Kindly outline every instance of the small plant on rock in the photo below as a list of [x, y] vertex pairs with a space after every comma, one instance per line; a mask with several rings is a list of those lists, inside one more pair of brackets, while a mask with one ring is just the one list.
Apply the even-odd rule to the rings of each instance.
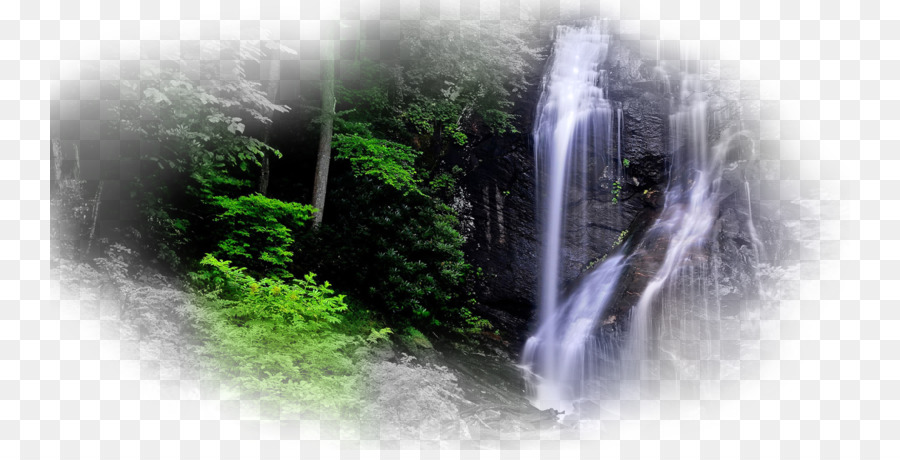
[[612, 201], [614, 203], [618, 203], [619, 201], [621, 191], [622, 187], [622, 183], [618, 181], [614, 181], [612, 186], [612, 190], [611, 192], [613, 196]]

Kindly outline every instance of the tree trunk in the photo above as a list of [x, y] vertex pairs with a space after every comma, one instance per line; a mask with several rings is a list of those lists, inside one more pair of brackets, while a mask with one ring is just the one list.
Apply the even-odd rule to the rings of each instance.
[[74, 150], [74, 162], [73, 179], [77, 180], [81, 180], [81, 171], [80, 156], [79, 143], [75, 142], [73, 146]]
[[93, 202], [92, 211], [91, 224], [87, 243], [87, 247], [84, 254], [89, 257], [93, 245], [101, 202], [104, 181], [100, 179], [98, 186]]
[[61, 143], [59, 139], [53, 139], [51, 142], [51, 170], [53, 175], [50, 186], [51, 186], [51, 197], [55, 198], [59, 189], [59, 183], [62, 177], [62, 160]]
[[[271, 59], [269, 67], [269, 80], [266, 89], [268, 99], [273, 103], [277, 103], [280, 78], [280, 58], [278, 59]], [[266, 195], [270, 177], [270, 161], [269, 154], [264, 152], [261, 161], [261, 169], [258, 192], [262, 195]], [[270, 140], [270, 134], [276, 111], [273, 110], [269, 115], [271, 122], [269, 125], [264, 126], [263, 138], [263, 142], [268, 144]]]
[[[269, 155], [264, 153], [263, 157], [261, 160], [261, 171], [258, 191], [261, 195], [265, 196], [267, 193], [267, 189], [269, 184], [270, 172], [270, 162]], [[267, 140], [267, 139], [264, 139], [264, 143]], [[268, 136], [264, 136], [267, 138]]]
[[322, 61], [322, 116], [313, 197], [313, 206], [318, 210], [314, 216], [313, 227], [317, 228], [321, 224], [323, 217], [328, 175], [330, 165], [333, 128], [333, 121], [336, 103], [334, 91], [334, 48], [337, 40], [324, 43]]

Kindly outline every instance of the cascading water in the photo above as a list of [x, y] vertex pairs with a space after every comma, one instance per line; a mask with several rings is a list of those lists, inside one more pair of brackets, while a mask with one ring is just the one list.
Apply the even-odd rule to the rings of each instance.
[[[589, 296], [585, 296], [585, 305], [574, 298], [560, 303], [560, 261], [567, 218], [589, 219], [587, 215], [569, 216], [566, 208], [570, 187], [577, 186], [584, 189], [588, 181], [597, 179], [609, 165], [608, 152], [611, 139], [613, 110], [605, 97], [605, 74], [601, 67], [606, 59], [609, 41], [605, 22], [595, 21], [584, 27], [562, 26], [558, 28], [549, 72], [545, 77], [534, 132], [538, 187], [544, 194], [537, 197], [543, 225], [542, 267], [539, 282], [540, 325], [537, 334], [528, 340], [523, 355], [523, 363], [533, 374], [543, 377], [543, 382], [537, 386], [538, 400], [545, 401], [573, 400], [582, 395], [582, 383], [593, 373], [589, 370], [595, 356], [591, 353], [592, 335], [598, 316]], [[596, 298], [611, 298], [613, 283], [604, 283], [606, 279], [618, 279], [624, 266], [621, 257], [614, 257], [595, 272], [596, 283], [604, 288], [590, 287]]]
[[[718, 210], [717, 189], [721, 176], [724, 157], [724, 142], [711, 149], [707, 145], [708, 134], [707, 105], [704, 95], [703, 81], [696, 78], [686, 78], [682, 83], [680, 106], [670, 117], [670, 144], [671, 164], [664, 208], [660, 217], [647, 234], [648, 238], [664, 238], [669, 240], [663, 261], [633, 310], [627, 352], [627, 358], [638, 364], [651, 357], [654, 352], [650, 344], [657, 338], [652, 326], [654, 315], [660, 313], [656, 307], [661, 293], [665, 288], [677, 291], [680, 281], [695, 286], [702, 283], [691, 282], [695, 272], [708, 273], [707, 267], [702, 267], [698, 270], [688, 262], [691, 257], [705, 242], [715, 222]], [[706, 295], [688, 295], [687, 297], [706, 299]], [[663, 318], [671, 318], [670, 312], [664, 312]]]
[[[604, 262], [583, 278], [567, 298], [561, 297], [561, 260], [566, 226], [574, 219], [591, 217], [567, 215], [572, 192], [591, 189], [579, 186], [609, 171], [622, 181], [621, 141], [622, 111], [615, 112], [619, 140], [612, 146], [613, 111], [601, 85], [609, 39], [602, 22], [593, 22], [584, 27], [559, 26], [537, 116], [534, 132], [539, 196], [538, 200], [543, 232], [542, 264], [539, 281], [539, 326], [526, 343], [521, 359], [536, 407], [569, 411], [576, 408], [579, 400], [607, 398], [622, 392], [608, 384], [660, 373], [645, 364], [662, 355], [677, 359], [716, 360], [709, 320], [717, 315], [718, 301], [707, 301], [719, 291], [707, 281], [718, 283], [714, 255], [705, 249], [718, 214], [720, 182], [730, 138], [709, 147], [706, 81], [696, 77], [684, 77], [669, 120], [670, 166], [663, 210], [640, 241], [632, 241], [608, 255]], [[626, 339], [599, 332], [605, 309], [618, 300], [618, 285], [636, 253], [652, 243], [662, 252], [637, 303], [631, 307]], [[641, 390], [627, 387], [625, 392]]]

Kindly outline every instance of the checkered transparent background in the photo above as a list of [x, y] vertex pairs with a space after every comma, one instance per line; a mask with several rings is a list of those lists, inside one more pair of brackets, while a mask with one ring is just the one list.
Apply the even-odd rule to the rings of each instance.
[[[604, 3], [533, 0], [462, 3], [439, 0], [380, 2], [342, 0], [265, 2], [83, 1], [13, 1], [3, 3], [0, 24], [0, 305], [0, 458], [278, 458], [282, 457], [389, 458], [900, 458], [900, 143], [900, 8], [890, 1], [627, 1]], [[92, 83], [78, 72], [82, 63], [91, 60], [114, 69], [122, 62], [140, 59], [139, 49], [176, 45], [178, 40], [270, 38], [303, 41], [315, 60], [320, 37], [354, 39], [360, 28], [420, 19], [465, 20], [493, 19], [498, 10], [507, 19], [555, 19], [598, 14], [617, 20], [622, 36], [642, 40], [642, 51], [653, 57], [662, 44], [678, 43], [685, 56], [722, 62], [723, 78], [732, 78], [759, 99], [744, 101], [758, 110], [760, 138], [758, 153], [767, 173], [760, 190], [762, 202], [781, 210], [785, 222], [811, 250], [790, 282], [792, 288], [777, 315], [761, 318], [760, 345], [770, 351], [758, 370], [720, 394], [684, 403], [677, 419], [662, 417], [664, 401], [646, 402], [641, 419], [623, 420], [613, 426], [585, 423], [576, 435], [550, 430], [518, 440], [387, 443], [339, 420], [275, 420], [260, 416], [260, 405], [220, 392], [213, 383], [182, 381], [166, 372], [165, 353], [136, 339], [116, 318], [110, 299], [97, 299], [87, 290], [61, 288], [50, 267], [49, 159], [50, 103], [62, 81]]]

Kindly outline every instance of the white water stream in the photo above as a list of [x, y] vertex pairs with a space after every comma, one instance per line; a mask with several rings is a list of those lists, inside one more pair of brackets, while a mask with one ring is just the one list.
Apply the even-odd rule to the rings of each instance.
[[[538, 400], [572, 399], [581, 395], [581, 384], [593, 374], [592, 332], [598, 319], [593, 307], [573, 300], [564, 304], [560, 301], [560, 264], [567, 217], [586, 219], [587, 215], [569, 216], [566, 207], [570, 185], [584, 185], [607, 166], [613, 110], [604, 96], [605, 75], [601, 67], [606, 59], [609, 41], [605, 23], [596, 20], [584, 27], [559, 26], [549, 69], [545, 78], [534, 131], [535, 155], [539, 195], [538, 202], [542, 220], [542, 264], [539, 280], [540, 325], [537, 334], [527, 342], [523, 355], [523, 364], [543, 381], [536, 387]], [[617, 279], [624, 266], [620, 257], [610, 259], [594, 273], [598, 280], [591, 293], [602, 298], [610, 298], [613, 285], [601, 282], [607, 279]]]
[[[567, 224], [573, 219], [588, 219], [592, 216], [573, 216], [566, 210], [573, 193], [583, 193], [585, 180], [597, 180], [607, 167], [622, 181], [622, 116], [606, 99], [604, 65], [610, 41], [603, 22], [596, 21], [581, 27], [559, 26], [538, 110], [534, 134], [543, 246], [539, 279], [539, 325], [522, 352], [522, 364], [536, 407], [576, 412], [580, 401], [612, 398], [640, 391], [640, 386], [619, 383], [660, 377], [660, 358], [675, 363], [675, 373], [697, 381], [708, 374], [700, 367], [719, 358], [714, 321], [719, 314], [716, 256], [703, 251], [718, 216], [719, 190], [729, 138], [709, 147], [707, 93], [702, 79], [688, 76], [683, 79], [669, 119], [670, 168], [664, 208], [642, 240], [620, 245], [566, 297], [560, 290]], [[609, 328], [600, 333], [604, 311], [617, 299], [617, 288], [632, 259], [627, 249], [639, 248], [643, 241], [657, 241], [660, 261], [631, 313], [623, 338]], [[614, 115], [618, 136], [614, 144], [612, 136]], [[755, 247], [758, 243], [755, 228], [751, 227]]]

